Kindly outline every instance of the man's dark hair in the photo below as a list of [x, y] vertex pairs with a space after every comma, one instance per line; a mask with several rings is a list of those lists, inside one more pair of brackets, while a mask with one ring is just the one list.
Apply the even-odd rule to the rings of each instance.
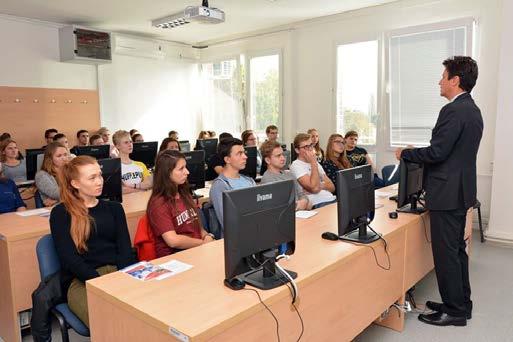
[[225, 132], [224, 132], [220, 134], [219, 137], [219, 141], [229, 138], [233, 138], [232, 134]]
[[460, 88], [467, 92], [471, 92], [476, 83], [478, 76], [478, 67], [476, 61], [470, 57], [466, 56], [455, 56], [447, 59], [442, 63], [446, 69], [448, 74], [448, 79], [452, 79], [453, 77], [458, 76], [460, 80]]
[[267, 126], [265, 132], [267, 133], [265, 134], [269, 134], [271, 130], [278, 130], [278, 127], [275, 125], [271, 125]]
[[82, 133], [88, 133], [88, 131], [84, 129], [81, 129], [83, 130], [79, 130], [76, 134], [76, 137], [79, 138]]
[[11, 139], [11, 137], [10, 133], [6, 132], [5, 132], [1, 134], [0, 137], [0, 142], [5, 141], [3, 140]]
[[53, 140], [54, 142], [59, 140], [60, 139], [64, 137], [66, 137], [66, 135], [62, 133], [57, 133], [53, 138]]
[[45, 138], [49, 138], [49, 135], [52, 133], [58, 133], [58, 130], [54, 128], [49, 128], [51, 129], [47, 129], [45, 132]]
[[217, 152], [223, 166], [226, 164], [223, 158], [229, 156], [231, 152], [233, 146], [239, 145], [243, 146], [243, 142], [239, 139], [231, 137], [219, 141]]

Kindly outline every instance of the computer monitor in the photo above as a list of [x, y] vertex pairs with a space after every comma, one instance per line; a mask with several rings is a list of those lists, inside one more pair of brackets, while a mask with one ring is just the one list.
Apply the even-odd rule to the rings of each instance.
[[256, 146], [253, 146], [249, 147], [244, 147], [247, 156], [246, 165], [244, 169], [239, 172], [244, 175], [245, 175], [254, 179], [256, 179], [257, 175], [257, 154], [258, 154]]
[[122, 192], [121, 169], [121, 159], [119, 158], [98, 159], [98, 163], [102, 171], [102, 175], [104, 180], [102, 194], [98, 198], [102, 199], [106, 199], [111, 201], [122, 202]]
[[[223, 214], [225, 269], [226, 280], [237, 278], [260, 289], [270, 289], [281, 285], [287, 282], [286, 278], [276, 271], [275, 260], [279, 247], [285, 243], [290, 247], [288, 253], [293, 253], [295, 244], [295, 192], [293, 179], [288, 181], [273, 182], [258, 186], [223, 192]], [[287, 271], [294, 278], [298, 275], [294, 272]]]
[[[40, 168], [41, 165], [38, 165], [38, 156], [40, 155], [44, 155], [44, 149], [26, 149], [26, 155], [25, 153], [26, 163], [26, 172], [27, 180], [34, 180], [35, 176], [35, 175]], [[42, 160], [41, 158], [40, 156], [40, 160]]]
[[187, 140], [183, 140], [185, 141], [178, 141], [180, 148], [181, 152], [187, 152], [191, 151], [190, 142]]
[[91, 156], [97, 159], [105, 159], [110, 157], [110, 145], [106, 144], [108, 145], [86, 146], [78, 146], [74, 147], [72, 152], [76, 154], [77, 156], [82, 155], [86, 155]]
[[205, 152], [202, 150], [195, 151], [183, 152], [185, 156], [186, 162], [186, 166], [189, 172], [188, 178], [188, 182], [192, 190], [200, 189], [205, 187], [205, 165], [204, 156]]
[[148, 169], [154, 168], [157, 152], [158, 146], [158, 142], [154, 141], [152, 142], [143, 142], [133, 143], [133, 150], [130, 154], [130, 159], [144, 163]]
[[294, 145], [294, 143], [291, 143], [291, 163], [297, 159], [297, 155]]
[[196, 147], [195, 150], [204, 150], [205, 152], [205, 162], [209, 162], [208, 161], [212, 155], [216, 154], [217, 152], [218, 139], [216, 138], [212, 138], [214, 139], [198, 139], [196, 143]]
[[369, 214], [375, 211], [375, 200], [372, 169], [371, 165], [364, 165], [358, 167], [337, 171], [337, 204], [338, 226], [338, 234], [341, 240], [363, 243], [370, 243], [379, 239], [379, 235], [368, 229], [369, 218]]
[[400, 177], [398, 188], [397, 212], [420, 214], [426, 211], [426, 209], [417, 205], [423, 189], [423, 164], [414, 163], [401, 159], [399, 169]]

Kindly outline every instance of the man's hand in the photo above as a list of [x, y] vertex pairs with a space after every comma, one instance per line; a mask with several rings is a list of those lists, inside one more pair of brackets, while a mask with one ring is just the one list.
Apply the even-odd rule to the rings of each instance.
[[403, 148], [397, 148], [395, 152], [395, 153], [396, 158], [399, 162], [401, 158], [401, 154], [403, 150]]

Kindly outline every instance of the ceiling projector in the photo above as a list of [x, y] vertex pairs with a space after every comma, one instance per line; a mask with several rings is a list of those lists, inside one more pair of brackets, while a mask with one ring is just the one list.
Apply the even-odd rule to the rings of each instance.
[[225, 21], [225, 13], [219, 9], [209, 7], [208, 0], [203, 0], [202, 6], [189, 6], [179, 13], [158, 19], [152, 21], [152, 26], [164, 29], [168, 29], [178, 27], [193, 22], [198, 22], [208, 24], [217, 24]]

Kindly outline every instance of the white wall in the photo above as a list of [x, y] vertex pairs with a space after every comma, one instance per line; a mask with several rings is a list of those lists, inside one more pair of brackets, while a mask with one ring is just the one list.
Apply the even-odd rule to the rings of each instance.
[[[414, 0], [402, 1], [313, 20], [295, 25], [291, 31], [268, 36], [250, 38], [210, 47], [202, 51], [201, 56], [203, 60], [215, 59], [220, 56], [272, 48], [281, 48], [283, 52], [284, 82], [284, 137], [289, 142], [296, 132], [317, 126], [321, 134], [322, 145], [326, 142], [328, 135], [335, 131], [335, 64], [337, 44], [379, 38], [383, 32], [400, 28], [420, 25], [468, 17], [474, 17], [478, 22], [476, 41], [476, 56], [480, 69], [480, 76], [473, 95], [483, 113], [485, 130], [478, 157], [478, 195], [483, 205], [483, 214], [487, 218], [490, 206], [491, 168], [494, 151], [494, 145], [497, 81], [497, 67], [500, 44], [500, 24], [502, 0], [481, 1], [477, 0]], [[395, 162], [393, 151], [388, 148], [388, 143], [381, 135], [378, 136], [377, 157], [378, 167]]]
[[41, 22], [33, 22], [14, 17], [0, 15], [0, 40], [2, 47], [0, 54], [0, 85], [4, 86], [82, 89], [96, 89], [97, 85], [96, 70], [95, 66], [59, 62], [59, 52], [58, 29], [61, 25]]
[[510, 78], [513, 74], [513, 66], [511, 62], [513, 59], [513, 46], [511, 43], [513, 35], [513, 22], [510, 17], [513, 12], [513, 1], [506, 1], [503, 7], [501, 48], [500, 55], [498, 82], [497, 117], [495, 132], [495, 151], [494, 170], [493, 174], [490, 223], [487, 237], [495, 239], [513, 241], [513, 227], [511, 217], [511, 210], [513, 207], [513, 184], [512, 180], [513, 172], [513, 154], [511, 150], [511, 134], [513, 130], [513, 98], [511, 95], [513, 92], [513, 85]]
[[100, 97], [101, 119], [102, 125], [107, 127], [113, 132], [119, 129], [129, 130], [135, 127], [142, 133], [146, 141], [160, 141], [165, 138], [170, 130], [177, 130], [180, 134], [180, 139], [195, 139], [198, 129], [198, 99], [196, 94], [198, 77], [197, 72], [197, 64], [193, 61], [184, 61], [176, 59], [166, 59], [162, 60], [113, 54], [113, 64], [100, 65], [98, 69], [98, 74]]

